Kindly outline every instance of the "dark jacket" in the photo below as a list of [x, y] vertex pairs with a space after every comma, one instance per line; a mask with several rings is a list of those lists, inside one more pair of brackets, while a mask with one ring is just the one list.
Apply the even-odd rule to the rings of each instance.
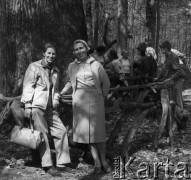
[[[152, 78], [156, 77], [157, 73], [157, 65], [156, 60], [155, 60], [151, 57], [143, 56], [139, 59], [138, 63], [136, 63], [133, 65], [134, 73], [135, 76], [144, 82], [152, 82]], [[146, 80], [148, 81], [145, 81]]]

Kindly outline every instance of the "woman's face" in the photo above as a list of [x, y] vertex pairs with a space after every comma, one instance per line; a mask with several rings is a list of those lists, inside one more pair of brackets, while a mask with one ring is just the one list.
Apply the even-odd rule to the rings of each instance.
[[45, 61], [49, 64], [53, 63], [55, 59], [56, 55], [56, 53], [55, 49], [54, 49], [50, 47], [48, 48], [47, 49], [45, 53], [44, 52]]
[[163, 55], [167, 54], [167, 52], [166, 48], [162, 48], [160, 49], [162, 53], [163, 54], [165, 54]]
[[128, 53], [124, 53], [123, 56], [124, 59], [128, 59]]
[[74, 54], [77, 58], [78, 60], [82, 61], [86, 61], [88, 56], [87, 54], [87, 50], [83, 43], [76, 43], [74, 46]]

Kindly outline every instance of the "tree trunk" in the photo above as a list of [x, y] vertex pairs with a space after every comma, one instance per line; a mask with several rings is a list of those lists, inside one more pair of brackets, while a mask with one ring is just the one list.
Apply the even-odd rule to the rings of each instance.
[[4, 93], [3, 84], [3, 63], [4, 65], [3, 56], [3, 47], [4, 41], [5, 25], [5, 1], [0, 0], [0, 92]]
[[156, 7], [156, 14], [157, 18], [155, 19], [157, 19], [156, 28], [156, 40], [155, 47], [157, 56], [158, 58], [159, 48], [159, 42], [160, 28], [160, 0], [156, 0], [156, 4], [157, 2]]
[[148, 29], [149, 33], [148, 38], [149, 44], [154, 47], [155, 46], [155, 42], [156, 26], [156, 0], [147, 0], [146, 7], [146, 25]]
[[128, 0], [119, 0], [118, 3], [118, 50], [116, 50], [120, 53], [123, 49], [127, 49], [128, 45]]
[[95, 0], [95, 15], [96, 13], [95, 17], [94, 32], [94, 47], [95, 49], [98, 45], [98, 40], [99, 26], [99, 1], [97, 0]]
[[[84, 12], [82, 0], [69, 0], [71, 1], [63, 0], [64, 1], [56, 0], [40, 0], [28, 1], [30, 0], [22, 1], [24, 0], [10, 1], [0, 0], [0, 92], [8, 96], [19, 94], [21, 92], [19, 87], [14, 89], [20, 82], [24, 73], [30, 62], [39, 60], [43, 57], [42, 50], [42, 45], [47, 42], [53, 43], [57, 48], [57, 59], [56, 63], [60, 69], [60, 73], [64, 76], [66, 76], [65, 71], [72, 56], [72, 50], [73, 41], [80, 38], [81, 39], [87, 40], [87, 35]], [[61, 78], [60, 81], [61, 86], [65, 84], [65, 78]]]
[[152, 89], [150, 90], [155, 91], [156, 88], [158, 90], [163, 89], [167, 89], [173, 86], [175, 84], [171, 83], [166, 84], [168, 83], [159, 82], [155, 82], [157, 83], [152, 83], [140, 85], [136, 85], [132, 86], [124, 87], [110, 88], [110, 91], [115, 91], [113, 92], [118, 91], [122, 91], [126, 92], [124, 91], [129, 91], [133, 89], [139, 89], [143, 88]]
[[92, 0], [86, 0], [85, 3], [85, 8], [84, 6], [85, 11], [85, 15], [86, 23], [87, 30], [88, 42], [87, 40], [88, 45], [92, 46], [93, 44], [92, 45], [93, 41], [92, 43], [93, 39], [93, 33], [92, 18]]

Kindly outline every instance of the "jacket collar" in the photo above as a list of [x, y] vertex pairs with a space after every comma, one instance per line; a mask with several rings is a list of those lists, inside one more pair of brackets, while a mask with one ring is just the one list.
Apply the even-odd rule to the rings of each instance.
[[43, 68], [47, 68], [52, 69], [53, 68], [51, 63], [49, 66], [48, 64], [45, 60], [45, 59], [44, 57], [41, 61], [41, 64]]
[[[92, 57], [90, 57], [84, 62], [90, 64], [96, 60]], [[73, 61], [77, 64], [83, 63], [77, 59], [76, 59]]]
[[47, 68], [51, 68], [51, 69], [56, 71], [59, 72], [59, 70], [56, 66], [52, 64], [51, 67], [46, 66], [43, 61], [43, 59], [40, 60], [33, 63], [35, 63], [35, 64], [44, 68], [47, 67]]

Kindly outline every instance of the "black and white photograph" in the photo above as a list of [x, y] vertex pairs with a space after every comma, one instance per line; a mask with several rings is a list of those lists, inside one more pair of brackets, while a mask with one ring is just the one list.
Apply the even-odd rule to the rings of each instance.
[[191, 0], [0, 0], [0, 180], [113, 180], [117, 179], [132, 180], [191, 180], [191, 33]]

